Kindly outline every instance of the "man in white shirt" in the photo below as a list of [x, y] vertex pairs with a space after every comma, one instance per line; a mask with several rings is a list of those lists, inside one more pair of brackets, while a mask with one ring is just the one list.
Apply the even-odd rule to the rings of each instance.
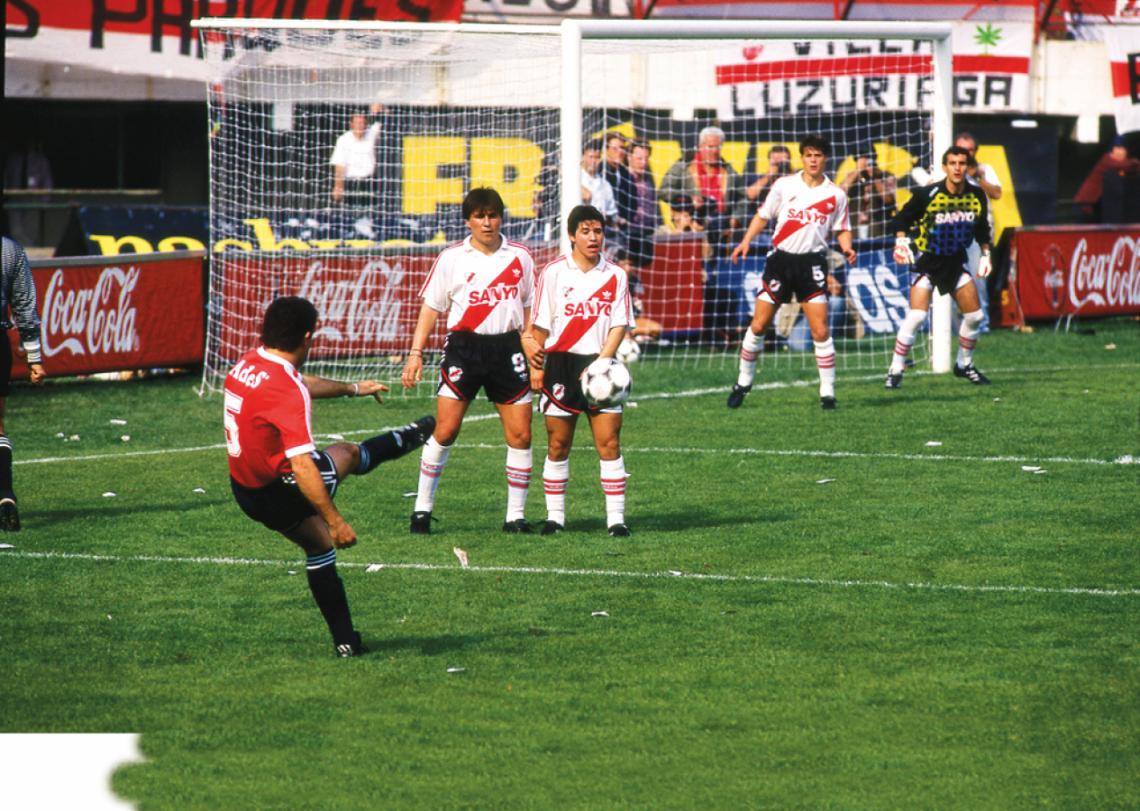
[[601, 170], [601, 160], [602, 142], [596, 138], [588, 143], [582, 153], [581, 168], [581, 203], [593, 206], [607, 218], [607, 222], [611, 221], [618, 215], [616, 201], [613, 189]]
[[381, 125], [378, 117], [384, 108], [378, 102], [369, 108], [374, 121], [369, 125], [367, 116], [362, 112], [355, 113], [351, 116], [349, 129], [337, 139], [330, 161], [334, 169], [334, 184], [331, 196], [334, 203], [361, 208], [372, 206], [375, 202], [376, 143], [380, 135]]
[[794, 294], [801, 305], [812, 335], [820, 381], [820, 406], [828, 410], [836, 408], [835, 386], [835, 351], [828, 324], [827, 283], [829, 237], [833, 231], [847, 263], [855, 262], [846, 193], [823, 173], [830, 145], [822, 136], [809, 135], [799, 144], [804, 170], [775, 180], [764, 203], [752, 220], [741, 242], [731, 253], [733, 263], [748, 255], [751, 243], [774, 218], [776, 225], [772, 240], [773, 249], [768, 255], [753, 318], [742, 344], [738, 377], [726, 402], [730, 409], [739, 408], [752, 385], [765, 331], [782, 303], [788, 302]]

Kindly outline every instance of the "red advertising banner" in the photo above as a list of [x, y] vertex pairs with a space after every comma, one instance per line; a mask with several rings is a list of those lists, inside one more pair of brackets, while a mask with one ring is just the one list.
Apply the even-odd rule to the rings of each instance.
[[1019, 228], [1014, 233], [1010, 249], [1011, 278], [1016, 280], [1016, 290], [1025, 319], [1054, 319], [1064, 315], [1097, 316], [1140, 314], [1140, 224], [1117, 226], [1070, 226]]
[[[174, 253], [97, 258], [37, 260], [30, 263], [41, 314], [43, 363], [49, 376], [93, 373], [128, 369], [196, 365], [202, 363], [204, 347], [203, 252], [180, 252]], [[26, 365], [21, 354], [15, 353], [13, 376], [26, 375]], [[8, 331], [14, 350], [19, 343], [17, 329]]]

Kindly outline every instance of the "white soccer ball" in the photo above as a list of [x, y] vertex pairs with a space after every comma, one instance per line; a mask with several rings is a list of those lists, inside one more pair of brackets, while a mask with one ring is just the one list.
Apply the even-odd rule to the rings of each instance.
[[585, 369], [581, 376], [582, 390], [588, 402], [597, 408], [610, 408], [624, 403], [630, 395], [632, 380], [627, 367], [619, 361], [611, 358], [598, 358]]
[[636, 341], [629, 338], [623, 339], [616, 352], [616, 358], [624, 364], [628, 364], [638, 361], [641, 351], [640, 346]]

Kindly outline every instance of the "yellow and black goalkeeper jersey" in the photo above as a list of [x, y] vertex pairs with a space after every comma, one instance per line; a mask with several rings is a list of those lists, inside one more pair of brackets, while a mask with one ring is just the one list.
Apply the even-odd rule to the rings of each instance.
[[919, 251], [942, 256], [952, 256], [965, 253], [966, 248], [975, 240], [981, 245], [988, 245], [991, 240], [987, 209], [988, 205], [986, 195], [978, 186], [966, 182], [962, 191], [957, 194], [950, 192], [945, 181], [917, 189], [903, 208], [888, 225], [888, 233], [909, 232], [917, 226], [914, 242]]

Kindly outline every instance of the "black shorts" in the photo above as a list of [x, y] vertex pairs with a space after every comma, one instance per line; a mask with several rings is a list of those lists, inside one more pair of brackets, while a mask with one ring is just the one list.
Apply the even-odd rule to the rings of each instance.
[[[290, 531], [310, 516], [317, 515], [317, 511], [296, 485], [293, 475], [286, 475], [262, 488], [248, 488], [231, 479], [231, 489], [238, 504], [245, 514], [272, 530], [283, 533]], [[339, 483], [332, 458], [324, 451], [315, 454], [314, 459], [330, 497], [334, 497]]]
[[912, 286], [918, 282], [922, 276], [928, 277], [937, 290], [944, 294], [952, 294], [957, 288], [963, 274], [969, 275], [966, 265], [966, 255], [958, 254], [946, 256], [929, 253], [923, 253], [918, 258], [912, 269]]
[[551, 416], [573, 416], [583, 412], [596, 413], [622, 413], [622, 406], [602, 409], [589, 405], [582, 390], [581, 377], [583, 371], [599, 356], [562, 352], [551, 352], [546, 354], [544, 369], [544, 380], [540, 408], [543, 414]]
[[781, 250], [774, 250], [767, 257], [762, 280], [762, 288], [778, 303], [788, 303], [794, 294], [799, 303], [807, 302], [822, 296], [826, 301], [828, 261], [824, 253], [802, 254], [789, 253]]
[[530, 390], [528, 364], [522, 349], [520, 335], [516, 332], [493, 335], [483, 335], [470, 332], [452, 332], [447, 335], [441, 367], [441, 381], [437, 390], [438, 395], [466, 401], [472, 401], [482, 387], [490, 401], [499, 404], [525, 403], [530, 401]]
[[13, 361], [11, 345], [6, 332], [0, 334], [3, 339], [4, 346], [0, 348], [0, 397], [6, 398], [10, 392], [10, 383]]

